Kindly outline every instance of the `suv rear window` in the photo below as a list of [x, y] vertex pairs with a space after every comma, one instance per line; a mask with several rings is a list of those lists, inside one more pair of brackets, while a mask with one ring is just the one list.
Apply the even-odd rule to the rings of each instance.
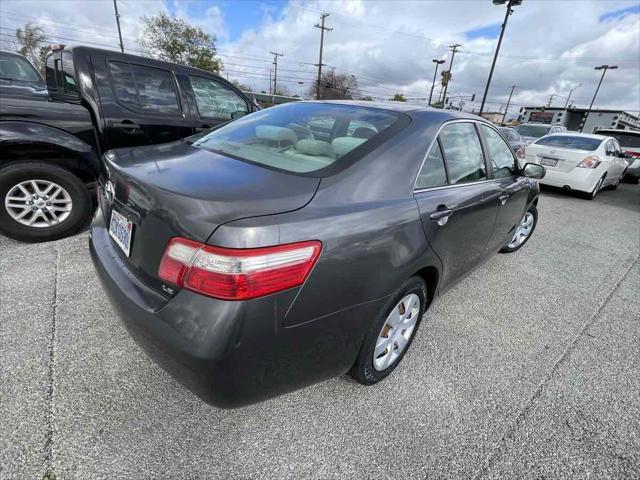
[[550, 135], [536, 141], [535, 144], [556, 147], [589, 151], [596, 150], [602, 142], [602, 139], [598, 139], [578, 136], [556, 135]]
[[543, 136], [549, 133], [551, 129], [549, 126], [533, 125], [522, 124], [514, 128], [521, 136], [528, 137], [534, 137], [538, 138]]
[[596, 132], [596, 133], [616, 138], [622, 147], [631, 148], [640, 148], [640, 132], [634, 133], [627, 133], [623, 131], [618, 132], [606, 131], [601, 132]]
[[166, 70], [114, 61], [109, 61], [109, 67], [116, 97], [119, 103], [128, 108], [144, 113], [179, 114], [179, 108], [172, 73]]
[[395, 131], [395, 126], [405, 123], [399, 121], [404, 115], [388, 110], [350, 105], [294, 102], [253, 113], [216, 130], [194, 142], [196, 146], [239, 159], [295, 173], [310, 173], [325, 169], [349, 156], [353, 161], [361, 157], [368, 151], [367, 146], [373, 148]]

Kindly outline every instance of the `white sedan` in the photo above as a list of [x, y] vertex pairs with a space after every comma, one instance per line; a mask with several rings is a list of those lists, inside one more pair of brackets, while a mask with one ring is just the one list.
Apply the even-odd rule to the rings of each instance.
[[593, 199], [602, 188], [609, 186], [616, 188], [625, 172], [628, 166], [618, 142], [615, 138], [601, 135], [574, 133], [559, 133], [545, 136], [524, 148], [524, 163], [536, 163], [546, 167], [546, 175], [539, 182], [544, 184], [585, 193], [588, 199]]

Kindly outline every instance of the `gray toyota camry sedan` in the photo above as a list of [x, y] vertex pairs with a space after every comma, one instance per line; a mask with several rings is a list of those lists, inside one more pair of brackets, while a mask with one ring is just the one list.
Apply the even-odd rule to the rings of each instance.
[[396, 368], [407, 351], [432, 300], [498, 251], [515, 252], [527, 242], [536, 227], [539, 188], [535, 179], [544, 176], [544, 167], [528, 163], [521, 171], [506, 140], [492, 125], [477, 116], [398, 103], [322, 102], [295, 102], [253, 113], [204, 135], [171, 144], [108, 151], [98, 191], [100, 206], [92, 224], [90, 246], [93, 262], [108, 296], [132, 336], [156, 362], [203, 399], [219, 407], [236, 407], [256, 402], [349, 372], [359, 382], [368, 386], [385, 378]]

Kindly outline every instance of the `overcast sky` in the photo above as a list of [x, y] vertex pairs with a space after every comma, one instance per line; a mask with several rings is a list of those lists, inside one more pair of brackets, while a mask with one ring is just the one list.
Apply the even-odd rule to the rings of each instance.
[[[126, 51], [139, 54], [140, 17], [164, 10], [200, 26], [216, 36], [219, 52], [225, 66], [224, 74], [260, 90], [267, 90], [272, 50], [285, 54], [279, 60], [279, 83], [286, 83], [292, 93], [307, 92], [315, 76], [320, 32], [315, 26], [322, 12], [330, 13], [325, 24], [334, 29], [325, 35], [324, 64], [358, 78], [363, 94], [378, 98], [391, 98], [396, 91], [420, 102], [429, 95], [433, 73], [433, 58], [450, 59], [449, 44], [463, 44], [455, 58], [449, 96], [476, 94], [476, 104], [467, 102], [467, 107], [479, 106], [505, 10], [505, 6], [494, 6], [490, 0], [404, 1], [323, 0], [255, 1], [118, 0]], [[594, 107], [624, 109], [637, 115], [640, 108], [640, 1], [596, 0], [525, 0], [510, 18], [488, 98], [492, 110], [505, 103], [512, 85], [516, 85], [511, 112], [516, 113], [520, 106], [546, 104], [551, 93], [567, 96], [569, 90], [582, 83], [573, 94], [576, 106], [588, 106], [600, 76], [593, 66], [613, 63], [620, 68], [607, 73]], [[0, 44], [3, 49], [14, 49], [15, 28], [30, 21], [41, 26], [52, 41], [69, 44], [90, 42], [95, 46], [118, 48], [112, 0], [74, 1], [49, 1], [1, 0], [0, 5]], [[563, 106], [566, 100], [558, 95], [552, 105]]]

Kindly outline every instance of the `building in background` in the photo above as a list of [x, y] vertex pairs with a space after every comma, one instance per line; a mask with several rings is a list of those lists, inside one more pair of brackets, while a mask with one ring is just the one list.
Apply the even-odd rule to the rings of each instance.
[[539, 123], [561, 125], [565, 126], [569, 131], [578, 131], [584, 121], [583, 133], [590, 133], [599, 128], [610, 128], [624, 130], [640, 130], [640, 118], [620, 110], [594, 109], [587, 115], [587, 109], [583, 108], [570, 108], [566, 109], [557, 107], [540, 107], [529, 106], [521, 108], [518, 120], [522, 123]]

